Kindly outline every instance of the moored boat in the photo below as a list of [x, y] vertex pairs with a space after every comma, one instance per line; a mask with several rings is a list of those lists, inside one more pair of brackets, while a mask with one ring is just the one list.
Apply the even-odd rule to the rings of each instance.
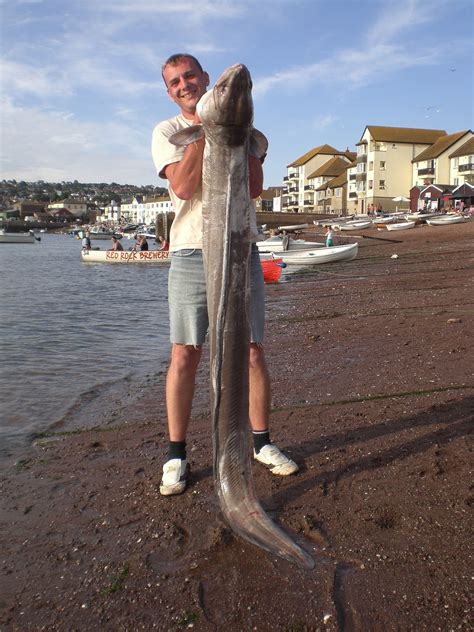
[[[358, 244], [354, 243], [346, 245], [320, 248], [311, 250], [306, 250], [284, 251], [279, 255], [287, 265], [317, 265], [327, 263], [354, 259], [357, 255], [358, 249]], [[272, 254], [261, 253], [261, 259], [268, 260], [272, 258]]]
[[441, 226], [466, 222], [469, 220], [461, 215], [443, 215], [445, 216], [435, 217], [426, 220], [429, 225], [434, 226]]
[[363, 230], [372, 227], [372, 223], [369, 219], [365, 221], [349, 221], [344, 223], [338, 224], [334, 224], [333, 227], [338, 230], [348, 231], [351, 230]]
[[160, 250], [154, 251], [120, 251], [98, 250], [81, 250], [81, 260], [86, 263], [101, 263], [124, 264], [164, 264], [169, 263], [169, 251]]
[[281, 253], [284, 249], [284, 245], [286, 242], [288, 251], [318, 248], [319, 247], [324, 247], [324, 244], [317, 242], [310, 242], [300, 239], [296, 239], [290, 238], [285, 241], [285, 237], [277, 235], [256, 243], [260, 251], [276, 252]]
[[0, 232], [0, 243], [16, 243], [31, 244], [36, 242], [34, 241], [40, 241], [40, 238], [36, 238], [32, 230], [27, 233], [10, 233], [2, 229]]
[[415, 227], [416, 223], [415, 221], [408, 221], [404, 222], [398, 222], [386, 225], [387, 230], [391, 231], [395, 231], [411, 229]]

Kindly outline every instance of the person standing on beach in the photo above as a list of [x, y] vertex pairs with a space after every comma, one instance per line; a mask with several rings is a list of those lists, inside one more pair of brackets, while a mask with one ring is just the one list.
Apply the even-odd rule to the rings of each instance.
[[[209, 76], [196, 58], [188, 54], [175, 54], [168, 58], [162, 68], [162, 74], [169, 97], [178, 106], [180, 114], [155, 126], [152, 141], [152, 154], [158, 175], [168, 180], [169, 192], [175, 211], [170, 237], [169, 309], [170, 317], [171, 360], [167, 376], [166, 397], [169, 437], [168, 457], [163, 469], [160, 493], [167, 496], [182, 493], [186, 488], [189, 470], [186, 454], [186, 437], [191, 414], [196, 375], [208, 326], [207, 302], [202, 251], [202, 196], [201, 187], [204, 138], [183, 148], [177, 147], [169, 141], [170, 136], [178, 131], [200, 123], [195, 107], [210, 83]], [[252, 253], [251, 290], [251, 312], [252, 340], [249, 352], [250, 405], [249, 410], [250, 423], [253, 432], [254, 458], [278, 475], [289, 475], [298, 471], [298, 466], [271, 443], [269, 433], [270, 381], [263, 348], [264, 312], [264, 292], [263, 275], [256, 245]], [[261, 194], [263, 183], [262, 161], [249, 155], [249, 188], [252, 199]]]
[[326, 240], [326, 247], [330, 247], [334, 246], [334, 240], [333, 242], [334, 232], [331, 226], [328, 226], [325, 234]]

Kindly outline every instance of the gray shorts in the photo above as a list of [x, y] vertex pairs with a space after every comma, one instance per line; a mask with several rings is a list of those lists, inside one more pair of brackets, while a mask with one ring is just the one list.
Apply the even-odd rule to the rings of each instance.
[[[206, 289], [202, 250], [194, 249], [187, 249], [170, 253], [171, 265], [169, 273], [168, 286], [169, 313], [170, 325], [170, 339], [172, 343], [199, 346], [204, 343], [209, 324], [208, 317]], [[263, 342], [265, 318], [264, 287], [263, 274], [258, 251], [254, 246], [251, 256], [251, 298], [250, 305], [251, 341], [259, 344]]]

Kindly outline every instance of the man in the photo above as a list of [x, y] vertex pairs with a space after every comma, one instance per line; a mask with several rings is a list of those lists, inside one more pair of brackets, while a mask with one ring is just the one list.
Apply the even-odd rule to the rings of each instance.
[[116, 236], [112, 236], [111, 239], [112, 243], [112, 247], [108, 250], [111, 251], [123, 251], [123, 247]]
[[[162, 73], [169, 97], [177, 104], [181, 114], [157, 125], [153, 131], [152, 152], [158, 175], [168, 180], [170, 196], [175, 210], [175, 218], [172, 225], [170, 239], [169, 307], [172, 350], [166, 385], [166, 397], [169, 437], [168, 461], [164, 464], [160, 492], [163, 496], [182, 493], [186, 487], [189, 468], [186, 458], [186, 436], [191, 414], [196, 374], [208, 325], [208, 319], [202, 249], [202, 217], [201, 186], [204, 138], [184, 148], [174, 146], [168, 139], [173, 133], [200, 122], [195, 107], [209, 85], [209, 77], [196, 58], [187, 54], [178, 54], [170, 57], [162, 67]], [[264, 320], [264, 295], [263, 278], [258, 253], [254, 251], [251, 278], [251, 316], [252, 334], [249, 359], [249, 414], [253, 435], [255, 459], [267, 466], [274, 474], [287, 475], [297, 471], [299, 467], [270, 442], [268, 423], [270, 403], [270, 381], [262, 345]], [[252, 199], [261, 194], [263, 183], [263, 173], [260, 159], [249, 156], [249, 188]]]
[[93, 247], [91, 245], [90, 232], [88, 231], [86, 231], [84, 236], [82, 240], [82, 248], [85, 250], [89, 250]]

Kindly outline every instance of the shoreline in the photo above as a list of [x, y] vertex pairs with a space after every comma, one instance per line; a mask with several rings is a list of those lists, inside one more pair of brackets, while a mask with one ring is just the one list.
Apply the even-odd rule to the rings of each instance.
[[110, 427], [47, 438], [23, 453], [23, 463], [0, 465], [3, 492], [1, 538], [6, 586], [0, 610], [0, 621], [6, 629], [148, 629], [245, 630], [397, 630], [471, 629], [468, 594], [469, 563], [466, 552], [470, 526], [472, 445], [468, 442], [474, 409], [471, 324], [474, 311], [472, 288], [474, 222], [446, 227], [421, 227], [395, 235], [373, 230], [360, 242], [357, 259], [292, 274], [288, 281], [267, 287], [267, 351], [273, 387], [271, 422], [272, 439], [302, 466], [299, 475], [280, 479], [256, 464], [253, 471], [259, 497], [267, 512], [318, 558], [316, 569], [307, 573], [233, 536], [220, 516], [212, 478], [212, 452], [207, 397], [207, 359], [202, 362], [188, 444], [192, 473], [190, 488], [181, 496], [164, 500], [158, 490], [167, 443], [163, 402], [164, 373], [132, 403], [117, 410]]

